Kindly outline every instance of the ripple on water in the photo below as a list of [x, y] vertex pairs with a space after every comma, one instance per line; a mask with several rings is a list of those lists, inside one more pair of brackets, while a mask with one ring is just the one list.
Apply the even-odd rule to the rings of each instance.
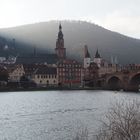
[[18, 93], [14, 92], [9, 94], [0, 94], [0, 140], [14, 140], [18, 139], [23, 140], [32, 140], [30, 139], [37, 140], [69, 140], [72, 135], [79, 129], [83, 127], [89, 128], [91, 134], [100, 126], [98, 121], [102, 115], [107, 109], [110, 105], [110, 102], [114, 102], [118, 100], [122, 100], [127, 101], [133, 99], [140, 100], [139, 94], [131, 93], [118, 92], [115, 95], [114, 92], [108, 91], [60, 91], [42, 91], [40, 92], [22, 92]]

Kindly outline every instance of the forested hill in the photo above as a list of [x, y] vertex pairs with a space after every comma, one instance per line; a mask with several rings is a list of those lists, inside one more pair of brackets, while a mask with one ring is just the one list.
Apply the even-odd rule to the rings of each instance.
[[[90, 54], [93, 58], [94, 57], [96, 49], [98, 48], [98, 49], [101, 54], [101, 56], [109, 60], [110, 60], [111, 56], [113, 57], [117, 57], [119, 62], [122, 63], [140, 63], [140, 40], [125, 36], [121, 34], [114, 32], [111, 31], [99, 26], [92, 23], [77, 21], [61, 21], [63, 34], [64, 34], [65, 45], [67, 52], [68, 56], [78, 58], [76, 59], [82, 60], [83, 56], [83, 48], [85, 44], [87, 44], [89, 49]], [[24, 45], [20, 45], [20, 48], [17, 44], [18, 51], [22, 52], [22, 50], [26, 50], [27, 52], [31, 52], [33, 51], [33, 47], [36, 47], [37, 51], [41, 50], [46, 50], [46, 52], [50, 52], [53, 53], [55, 48], [58, 31], [59, 22], [57, 21], [51, 21], [49, 22], [45, 22], [33, 24], [22, 26], [11, 28], [4, 29], [0, 29], [0, 35], [6, 38], [11, 38], [9, 39], [15, 38], [16, 41], [19, 42], [26, 44], [26, 48]]]

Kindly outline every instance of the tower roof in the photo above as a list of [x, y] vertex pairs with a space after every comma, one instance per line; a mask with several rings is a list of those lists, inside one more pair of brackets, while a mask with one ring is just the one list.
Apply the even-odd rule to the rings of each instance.
[[89, 53], [87, 45], [85, 45], [85, 58], [90, 58], [90, 53]]
[[61, 30], [62, 29], [61, 22], [59, 25], [59, 30]]
[[99, 53], [98, 50], [98, 48], [95, 55], [95, 58], [101, 58]]
[[63, 36], [61, 23], [60, 22], [59, 26], [58, 39], [59, 40], [63, 39]]

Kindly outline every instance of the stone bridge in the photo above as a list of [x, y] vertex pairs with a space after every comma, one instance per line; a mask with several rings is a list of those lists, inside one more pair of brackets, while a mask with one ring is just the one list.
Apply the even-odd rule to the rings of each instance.
[[126, 91], [138, 91], [140, 87], [140, 70], [132, 70], [134, 71], [130, 70], [132, 71], [125, 70], [127, 71], [116, 72], [112, 74], [107, 74], [104, 80], [104, 86], [109, 89], [112, 89], [117, 90], [122, 89]]

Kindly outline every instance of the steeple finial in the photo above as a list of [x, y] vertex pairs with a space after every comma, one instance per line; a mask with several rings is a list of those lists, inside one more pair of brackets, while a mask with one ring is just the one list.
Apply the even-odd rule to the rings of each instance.
[[58, 39], [59, 40], [63, 39], [63, 36], [61, 23], [60, 22], [59, 26]]

